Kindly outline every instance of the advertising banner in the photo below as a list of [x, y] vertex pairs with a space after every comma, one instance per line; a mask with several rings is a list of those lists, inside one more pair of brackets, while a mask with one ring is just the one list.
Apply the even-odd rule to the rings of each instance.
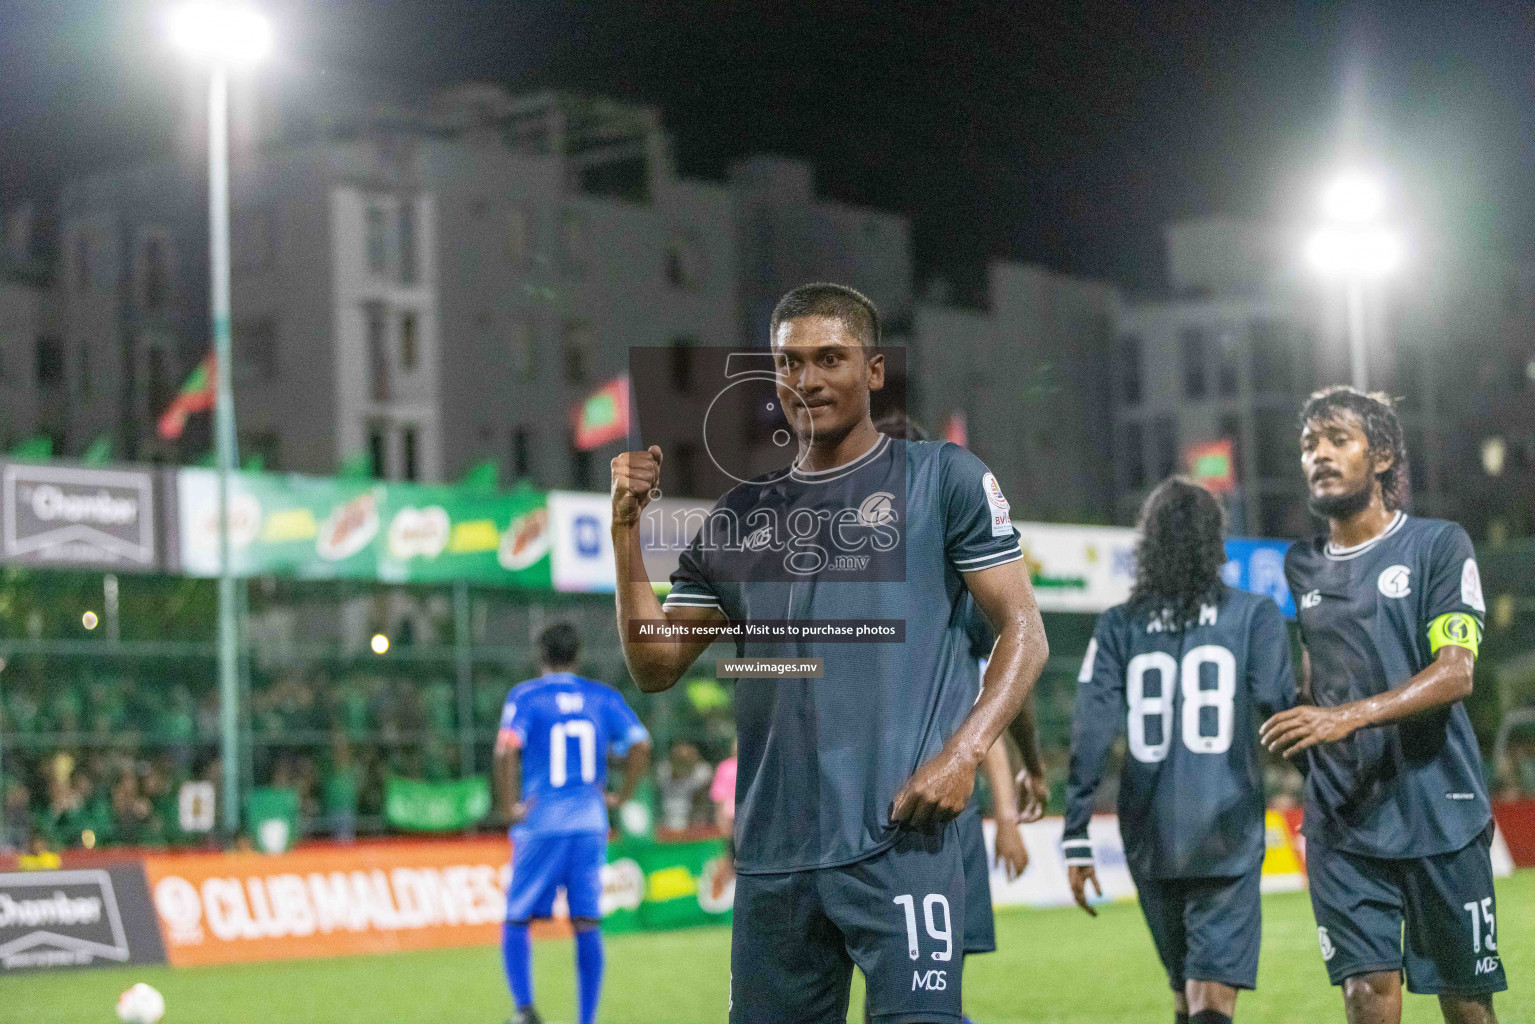
[[52, 567], [151, 572], [163, 569], [156, 496], [157, 480], [153, 471], [134, 469], [97, 469], [57, 464], [0, 462], [0, 561]]
[[477, 776], [466, 779], [437, 782], [428, 782], [392, 777], [386, 781], [385, 814], [389, 823], [404, 830], [422, 832], [439, 832], [463, 829], [481, 820], [489, 813], [492, 801], [488, 781], [483, 777]]
[[1222, 569], [1222, 577], [1229, 586], [1271, 597], [1279, 605], [1286, 618], [1293, 620], [1297, 612], [1284, 573], [1284, 559], [1291, 542], [1243, 538], [1231, 538], [1226, 541], [1227, 562]]
[[[479, 584], [547, 589], [550, 585], [548, 516], [543, 493], [530, 489], [499, 493], [411, 484], [241, 472], [231, 478], [231, 539], [234, 570], [241, 576], [272, 574], [308, 579], [348, 578], [417, 583], [463, 580]], [[182, 572], [192, 576], [216, 576], [219, 565], [217, 473], [200, 468], [178, 471], [178, 530]]]
[[441, 843], [385, 843], [295, 851], [275, 856], [251, 853], [149, 856], [143, 864], [170, 963], [176, 966], [371, 953], [496, 942], [504, 912], [504, 890], [509, 850], [505, 838], [488, 838]]
[[611, 498], [607, 495], [552, 490], [548, 495], [551, 541], [551, 572], [554, 589], [569, 592], [612, 592], [614, 588], [615, 567], [611, 536]]
[[[993, 903], [997, 906], [1056, 907], [1074, 905], [1061, 846], [1064, 821], [1058, 817], [1050, 817], [1019, 826], [1031, 859], [1025, 873], [1010, 882], [995, 861], [995, 822], [988, 820], [983, 823], [990, 867], [990, 880]], [[1135, 886], [1127, 864], [1116, 815], [1094, 815], [1089, 826], [1089, 836], [1093, 843], [1096, 873], [1102, 888], [1104, 901], [1127, 900], [1135, 897]], [[1304, 869], [1292, 841], [1290, 829], [1282, 814], [1271, 812], [1267, 816], [1267, 847], [1263, 868], [1262, 887], [1264, 892], [1291, 891], [1304, 887]]]
[[0, 873], [0, 972], [28, 969], [165, 963], [165, 953], [152, 911], [142, 868], [134, 864], [90, 869]]
[[711, 839], [690, 842], [660, 843], [635, 840], [610, 843], [607, 868], [604, 873], [604, 929], [609, 931], [664, 930], [731, 921], [735, 881], [727, 859], [723, 840]]
[[1040, 609], [1047, 612], [1100, 612], [1127, 599], [1134, 579], [1136, 532], [1130, 529], [1109, 527], [1092, 527], [1016, 522], [1012, 525], [1021, 533], [1021, 545], [1031, 576]]

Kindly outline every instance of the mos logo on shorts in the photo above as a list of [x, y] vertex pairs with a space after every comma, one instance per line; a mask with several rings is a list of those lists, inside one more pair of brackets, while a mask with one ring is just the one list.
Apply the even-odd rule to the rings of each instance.
[[1330, 961], [1337, 954], [1337, 949], [1332, 942], [1330, 938], [1326, 927], [1318, 927], [1318, 933], [1319, 943], [1324, 961]]
[[1397, 564], [1383, 570], [1378, 580], [1378, 588], [1380, 593], [1388, 598], [1403, 598], [1411, 594], [1410, 580], [1411, 570], [1408, 566]]

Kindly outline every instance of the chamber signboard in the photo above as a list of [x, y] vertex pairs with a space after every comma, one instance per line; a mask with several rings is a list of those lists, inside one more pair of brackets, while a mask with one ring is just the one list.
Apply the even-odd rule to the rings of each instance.
[[149, 903], [142, 867], [135, 865], [122, 865], [109, 868], [10, 873], [0, 874], [0, 972], [29, 969], [151, 963], [164, 963], [164, 951]]
[[155, 571], [161, 567], [160, 546], [157, 542], [155, 476], [150, 470], [96, 469], [63, 465], [0, 462], [0, 561], [67, 568]]

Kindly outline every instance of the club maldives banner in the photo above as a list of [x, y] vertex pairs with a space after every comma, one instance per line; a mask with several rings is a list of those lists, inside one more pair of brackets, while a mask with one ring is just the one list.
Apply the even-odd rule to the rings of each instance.
[[[170, 964], [178, 966], [343, 955], [496, 943], [504, 915], [510, 846], [504, 838], [475, 838], [447, 841], [362, 843], [355, 846], [304, 847], [284, 854], [182, 854], [146, 857], [143, 867]], [[729, 920], [735, 886], [720, 839], [680, 843], [630, 841], [611, 843], [603, 880], [604, 928], [614, 931], [668, 929]], [[566, 915], [562, 898], [555, 905], [556, 918]]]
[[[1065, 907], [1074, 904], [1061, 847], [1064, 820], [1056, 816], [1019, 826], [1030, 858], [1026, 872], [1010, 881], [995, 859], [995, 823], [988, 820], [983, 824], [988, 856], [992, 896], [995, 906]], [[1089, 823], [1089, 837], [1093, 842], [1096, 873], [1103, 890], [1102, 901], [1127, 900], [1135, 897], [1135, 886], [1128, 867], [1116, 815], [1096, 815]], [[1295, 891], [1305, 886], [1303, 865], [1297, 851], [1296, 838], [1282, 813], [1269, 812], [1266, 819], [1266, 849], [1261, 884], [1264, 892]]]
[[[532, 489], [501, 493], [425, 485], [240, 472], [230, 479], [231, 557], [235, 573], [244, 576], [271, 574], [310, 579], [346, 578], [418, 583], [464, 580], [481, 584], [547, 589], [551, 586], [548, 519], [544, 493]], [[177, 473], [179, 554], [182, 572], [194, 576], [216, 576], [219, 563], [217, 474], [209, 469], [183, 469]]]

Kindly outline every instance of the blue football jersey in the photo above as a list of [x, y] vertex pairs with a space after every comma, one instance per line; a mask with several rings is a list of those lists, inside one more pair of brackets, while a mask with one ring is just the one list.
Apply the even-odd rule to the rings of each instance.
[[1121, 769], [1118, 806], [1120, 828], [1130, 869], [1140, 878], [1237, 876], [1260, 866], [1265, 848], [1265, 806], [1258, 727], [1262, 719], [1294, 705], [1296, 691], [1288, 632], [1277, 606], [1271, 598], [1225, 588], [1218, 604], [1203, 606], [1199, 620], [1185, 628], [1170, 628], [1162, 619], [1130, 614], [1123, 604], [1101, 615], [1079, 676], [1073, 727], [1064, 839], [1067, 863], [1093, 863], [1088, 831], [1094, 795], [1117, 736], [1126, 734], [1128, 750]]
[[567, 673], [554, 673], [519, 684], [510, 691], [502, 711], [499, 742], [521, 749], [522, 800], [527, 805], [527, 817], [511, 830], [514, 837], [608, 832], [605, 798], [608, 754], [622, 756], [632, 744], [648, 739], [648, 733], [620, 694], [610, 686]]

